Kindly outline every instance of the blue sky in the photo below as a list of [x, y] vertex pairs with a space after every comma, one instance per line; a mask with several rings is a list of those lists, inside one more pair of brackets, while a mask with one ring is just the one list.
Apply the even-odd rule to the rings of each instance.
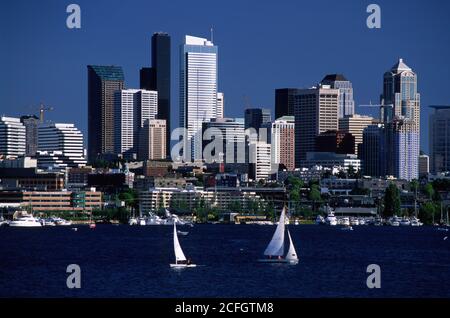
[[[11, 116], [30, 113], [30, 106], [43, 102], [55, 108], [45, 118], [58, 122], [74, 122], [86, 135], [87, 119], [87, 64], [119, 65], [124, 68], [127, 88], [139, 87], [139, 68], [150, 65], [150, 39], [153, 32], [164, 31], [172, 35], [172, 127], [178, 124], [178, 48], [185, 34], [209, 37], [211, 25], [214, 27], [214, 43], [219, 46], [219, 90], [225, 92], [225, 115], [229, 117], [242, 117], [245, 106], [274, 108], [274, 89], [284, 87], [308, 87], [317, 83], [328, 73], [343, 73], [353, 83], [356, 105], [378, 102], [382, 87], [382, 75], [401, 57], [418, 75], [419, 91], [421, 95], [421, 149], [428, 151], [428, 106], [432, 104], [450, 104], [450, 66], [448, 62], [450, 49], [450, 2], [445, 0], [420, 1], [395, 0], [290, 1], [286, 0], [270, 1], [231, 0], [227, 1], [119, 0], [45, 0], [37, 1], [9, 0], [0, 4], [0, 113]], [[372, 2], [381, 6], [382, 29], [368, 29], [366, 25], [366, 6]], [[71, 30], [66, 27], [66, 6], [75, 2], [81, 6], [81, 29]], [[368, 108], [356, 109], [360, 113], [368, 113]]]

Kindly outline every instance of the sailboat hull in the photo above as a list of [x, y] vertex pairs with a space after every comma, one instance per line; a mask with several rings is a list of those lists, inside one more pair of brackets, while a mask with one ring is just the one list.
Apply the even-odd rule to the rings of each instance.
[[300, 261], [296, 260], [278, 259], [258, 259], [257, 261], [261, 263], [277, 263], [292, 264], [296, 264]]
[[192, 268], [198, 266], [195, 264], [170, 264], [170, 267], [173, 268]]

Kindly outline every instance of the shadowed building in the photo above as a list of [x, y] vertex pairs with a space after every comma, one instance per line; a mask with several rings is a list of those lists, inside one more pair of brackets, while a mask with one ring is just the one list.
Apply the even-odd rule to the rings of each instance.
[[124, 76], [122, 68], [118, 66], [102, 66], [88, 65], [88, 156], [88, 160], [91, 162], [103, 155], [114, 154], [114, 97], [115, 91], [124, 89]]

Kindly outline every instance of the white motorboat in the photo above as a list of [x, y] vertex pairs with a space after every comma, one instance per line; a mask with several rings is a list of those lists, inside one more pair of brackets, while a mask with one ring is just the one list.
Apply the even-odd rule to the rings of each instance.
[[[291, 237], [289, 231], [290, 230], [284, 231], [286, 230], [285, 212], [285, 208], [283, 208], [277, 227], [273, 236], [264, 253], [267, 258], [263, 259], [259, 259], [258, 262], [267, 263], [285, 263], [294, 265], [298, 264], [299, 260]], [[289, 248], [287, 253], [285, 254], [284, 248], [285, 234], [286, 231], [288, 235], [289, 241]]]
[[358, 219], [354, 218], [353, 217], [350, 221], [350, 225], [353, 226], [358, 226], [359, 224], [359, 223]]
[[146, 225], [146, 219], [144, 218], [139, 218], [138, 223], [139, 225], [144, 226]]
[[43, 219], [41, 220], [41, 224], [44, 226], [56, 226], [56, 224], [53, 219], [49, 218], [50, 219]]
[[179, 231], [178, 229], [177, 233], [180, 235], [181, 235], [185, 236], [189, 234], [189, 232], [185, 231]]
[[364, 218], [360, 218], [358, 219], [359, 225], [366, 225], [366, 222]]
[[135, 218], [133, 217], [129, 219], [128, 224], [131, 225], [138, 225], [138, 220]]
[[400, 218], [395, 215], [389, 219], [389, 224], [392, 226], [400, 226], [400, 224], [401, 218]]
[[316, 220], [315, 218], [315, 223], [319, 225], [323, 225], [325, 224], [325, 220], [322, 215], [317, 215]]
[[414, 216], [411, 220], [411, 226], [421, 226], [423, 225], [418, 218]]
[[14, 227], [42, 227], [40, 220], [30, 215], [31, 216], [24, 216], [17, 218], [12, 221], [9, 222], [9, 226]]
[[171, 268], [189, 268], [196, 267], [196, 264], [192, 264], [190, 260], [191, 259], [187, 259], [182, 249], [178, 239], [177, 231], [176, 227], [176, 223], [174, 223], [173, 226], [173, 238], [175, 257], [175, 263], [170, 265]]
[[344, 217], [342, 218], [341, 219], [341, 223], [339, 224], [346, 226], [350, 226], [350, 221], [348, 217]]
[[408, 218], [404, 217], [399, 223], [400, 223], [400, 226], [410, 226], [411, 224], [410, 220]]
[[330, 208], [329, 211], [325, 220], [327, 225], [336, 226], [337, 224], [337, 220], [335, 216], [333, 211]]
[[57, 217], [52, 219], [54, 223], [58, 226], [70, 226], [72, 225], [72, 221], [70, 221]]

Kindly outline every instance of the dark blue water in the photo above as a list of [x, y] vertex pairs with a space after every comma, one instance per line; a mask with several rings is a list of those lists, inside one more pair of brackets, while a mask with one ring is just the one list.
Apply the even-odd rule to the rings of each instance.
[[[172, 227], [158, 226], [139, 227], [103, 225], [93, 230], [79, 225], [77, 233], [64, 227], [32, 229], [0, 227], [0, 297], [276, 297], [450, 297], [450, 239], [442, 240], [448, 234], [429, 227], [413, 228], [373, 227], [367, 226], [357, 227], [351, 232], [342, 231], [337, 227], [331, 227], [310, 225], [291, 226], [290, 230], [301, 261], [297, 266], [256, 263], [274, 232], [274, 226], [229, 225], [200, 225], [185, 229], [191, 232], [188, 236], [179, 236], [184, 251], [201, 267], [173, 271], [169, 266], [173, 259]], [[70, 264], [78, 264], [81, 268], [81, 289], [67, 289], [66, 284], [66, 267]], [[369, 264], [378, 264], [381, 268], [381, 289], [368, 289], [366, 285], [367, 276], [366, 269]]]

